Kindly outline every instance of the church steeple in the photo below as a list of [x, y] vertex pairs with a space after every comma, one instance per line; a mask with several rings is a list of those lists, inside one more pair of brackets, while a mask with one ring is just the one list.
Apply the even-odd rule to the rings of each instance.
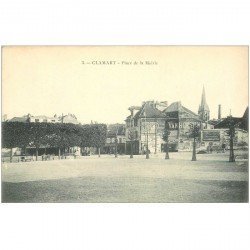
[[201, 120], [205, 122], [209, 120], [210, 118], [210, 111], [208, 105], [206, 101], [205, 89], [203, 85], [203, 87], [201, 101], [201, 103], [199, 107], [198, 114]]

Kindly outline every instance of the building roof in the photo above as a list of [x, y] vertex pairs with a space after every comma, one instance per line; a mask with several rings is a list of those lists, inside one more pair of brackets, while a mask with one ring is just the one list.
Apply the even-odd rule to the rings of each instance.
[[242, 117], [235, 117], [229, 116], [226, 118], [222, 120], [222, 121], [215, 125], [215, 128], [229, 128], [230, 121], [232, 121], [236, 128], [238, 128], [242, 129], [246, 131], [248, 131], [248, 122], [249, 124], [248, 117], [249, 117], [248, 112], [248, 107], [247, 107]]
[[37, 116], [30, 116], [30, 118], [39, 119], [53, 119], [53, 118], [43, 115], [39, 115]]
[[[165, 118], [165, 114], [163, 112], [156, 108], [157, 103], [156, 103], [153, 101], [145, 101], [140, 108], [135, 114], [133, 117], [133, 119], [145, 118]], [[131, 115], [129, 115], [126, 119], [126, 121], [131, 119]]]
[[179, 112], [181, 110], [181, 106], [182, 106], [180, 101], [176, 102], [174, 102], [169, 105], [164, 111], [164, 113], [177, 112]]
[[192, 111], [182, 105], [180, 101], [176, 102], [174, 102], [171, 104], [163, 111], [165, 113], [178, 112], [182, 113], [180, 112], [185, 112], [197, 117], [198, 119], [198, 115], [196, 114]]
[[124, 137], [125, 133], [125, 124], [109, 124], [107, 127], [107, 137], [115, 137], [116, 135], [120, 136], [123, 135]]
[[144, 103], [139, 111], [135, 114], [134, 118], [136, 119], [137, 118], [163, 118], [165, 117], [164, 113], [156, 108], [156, 103], [155, 105], [154, 101], [148, 101]]
[[214, 120], [209, 120], [208, 123], [209, 124], [214, 126], [222, 121], [224, 119], [217, 120], [219, 119], [212, 119]]
[[[199, 119], [197, 114], [196, 114], [192, 111], [182, 105], [181, 102], [174, 102], [162, 111], [156, 108], [156, 104], [158, 104], [153, 101], [148, 101], [144, 103], [140, 109], [133, 117], [134, 120], [141, 118], [166, 118], [167, 113], [176, 112], [183, 113], [187, 113]], [[126, 121], [127, 121], [132, 118], [130, 114], [126, 119]]]
[[249, 111], [248, 107], [247, 107], [243, 115], [243, 118], [248, 119], [249, 115]]
[[25, 115], [21, 117], [14, 117], [11, 119], [7, 121], [9, 122], [27, 122], [29, 117], [27, 116], [29, 115]]
[[243, 118], [239, 117], [241, 118], [237, 117], [231, 117], [229, 116], [214, 126], [216, 130], [216, 128], [229, 128], [230, 124], [231, 121], [235, 127], [242, 128], [243, 130], [242, 125]]

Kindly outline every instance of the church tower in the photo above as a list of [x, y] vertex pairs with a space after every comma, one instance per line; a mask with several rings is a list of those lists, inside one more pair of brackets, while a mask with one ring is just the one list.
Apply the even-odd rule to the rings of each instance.
[[198, 114], [200, 119], [204, 122], [207, 122], [210, 118], [210, 111], [208, 105], [206, 101], [205, 90], [203, 85], [202, 97], [201, 100], [201, 104], [199, 106]]

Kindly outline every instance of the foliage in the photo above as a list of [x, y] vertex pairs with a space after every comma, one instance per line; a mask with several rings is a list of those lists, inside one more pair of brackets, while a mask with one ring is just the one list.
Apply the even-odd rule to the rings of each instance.
[[91, 125], [90, 126], [90, 144], [91, 146], [99, 148], [105, 145], [107, 133], [107, 126], [104, 124], [93, 124]]
[[170, 132], [168, 123], [166, 123], [163, 134], [162, 139], [167, 143], [169, 138]]
[[28, 146], [29, 146], [30, 139], [29, 141], [29, 135], [27, 125], [26, 123], [14, 122], [10, 123], [6, 122], [3, 122], [2, 125], [2, 148], [12, 148], [19, 147], [24, 148]]
[[201, 129], [199, 125], [197, 124], [190, 124], [190, 132], [189, 136], [192, 138], [196, 138], [199, 137]]
[[13, 148], [17, 147], [24, 148], [29, 146], [38, 148], [42, 146], [51, 147], [63, 148], [76, 146], [87, 147], [100, 147], [104, 145], [106, 140], [107, 128], [105, 124], [78, 125], [72, 124], [54, 123], [34, 123], [12, 122], [2, 122], [2, 148]]

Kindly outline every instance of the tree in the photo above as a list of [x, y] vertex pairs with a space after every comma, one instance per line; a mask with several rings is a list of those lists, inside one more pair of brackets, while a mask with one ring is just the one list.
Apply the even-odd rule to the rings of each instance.
[[101, 146], [102, 148], [105, 144], [107, 136], [107, 126], [104, 124], [91, 124], [90, 127], [90, 146], [96, 147], [98, 150], [98, 155], [100, 158], [100, 154]]
[[226, 131], [229, 136], [230, 140], [230, 149], [229, 162], [235, 162], [235, 158], [233, 144], [234, 139], [235, 135], [235, 123], [232, 118], [232, 116], [230, 116], [229, 121], [229, 129], [230, 130]]
[[90, 125], [86, 124], [87, 125], [83, 125], [81, 126], [80, 135], [80, 145], [81, 149], [87, 147], [91, 147], [90, 142], [91, 144], [90, 139], [90, 135], [91, 135], [90, 131], [91, 131]]
[[38, 149], [42, 146], [46, 146], [48, 143], [48, 138], [47, 134], [48, 128], [48, 123], [28, 123], [29, 127], [29, 136], [30, 146], [34, 146], [36, 150], [36, 162], [38, 159]]
[[133, 143], [136, 137], [135, 135], [135, 131], [132, 129], [131, 128], [128, 132], [128, 138], [130, 141], [131, 148], [130, 151], [130, 158], [133, 158]]
[[10, 162], [12, 162], [13, 150], [13, 149], [16, 145], [17, 142], [16, 141], [14, 130], [14, 126], [10, 126], [14, 124], [11, 124], [6, 122], [2, 122], [2, 148], [6, 148], [11, 149], [10, 156]]
[[11, 149], [10, 158], [10, 162], [12, 162], [13, 150], [13, 148], [17, 147], [24, 148], [24, 149], [28, 146], [30, 142], [29, 137], [29, 124], [20, 122], [2, 122], [2, 147]]
[[117, 152], [118, 148], [118, 133], [119, 127], [117, 124], [116, 128], [115, 139], [115, 158], [119, 157], [118, 156]]
[[118, 144], [118, 139], [116, 134], [115, 141], [115, 158], [119, 157], [118, 156], [117, 152]]
[[[26, 149], [28, 146], [35, 147], [36, 151], [36, 160], [38, 160], [38, 149], [43, 146], [44, 148], [50, 147], [54, 147], [58, 148], [59, 160], [61, 155], [61, 150], [63, 150], [63, 154], [65, 154], [65, 149], [68, 148], [77, 146], [81, 147], [85, 146], [92, 147], [97, 147], [100, 155], [100, 148], [104, 145], [106, 141], [107, 127], [105, 124], [81, 125], [70, 124], [60, 123], [52, 124], [54, 123], [34, 123], [12, 122], [2, 122], [2, 147], [9, 148], [12, 150], [12, 148], [18, 147]], [[10, 160], [12, 161], [12, 154], [11, 152]]]
[[164, 140], [165, 144], [165, 150], [166, 154], [165, 155], [165, 159], [169, 159], [169, 151], [168, 144], [170, 132], [169, 127], [169, 125], [166, 121], [164, 131], [162, 139]]
[[199, 137], [200, 133], [200, 125], [196, 124], [190, 124], [190, 137], [193, 138], [193, 148], [192, 161], [196, 161], [197, 160], [196, 157], [196, 138]]

